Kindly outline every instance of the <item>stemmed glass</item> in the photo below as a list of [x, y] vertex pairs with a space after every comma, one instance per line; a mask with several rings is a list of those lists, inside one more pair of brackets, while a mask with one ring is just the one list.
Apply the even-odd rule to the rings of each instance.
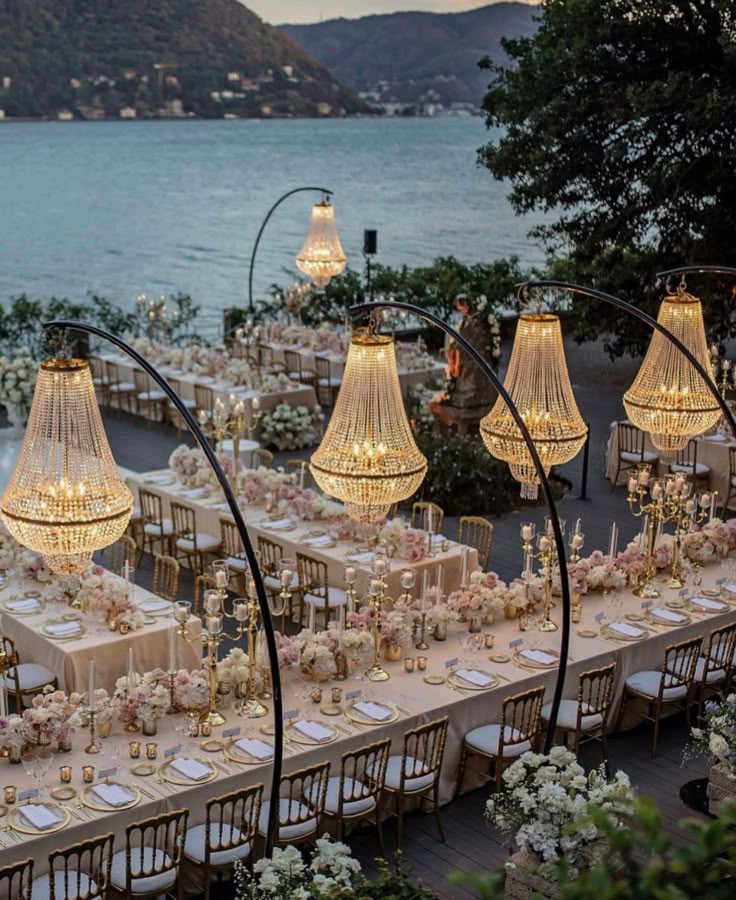
[[39, 785], [40, 795], [49, 794], [48, 775], [54, 760], [54, 754], [49, 748], [43, 748], [37, 753], [36, 768], [36, 775]]
[[27, 775], [38, 784], [38, 752], [36, 746], [29, 746], [24, 748], [21, 754], [21, 761], [25, 770]]

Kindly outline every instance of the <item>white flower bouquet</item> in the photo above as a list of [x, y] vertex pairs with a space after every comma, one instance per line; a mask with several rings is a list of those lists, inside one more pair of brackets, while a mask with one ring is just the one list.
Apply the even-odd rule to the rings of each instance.
[[191, 487], [203, 487], [211, 482], [211, 468], [201, 450], [197, 447], [191, 448], [181, 444], [172, 453], [169, 458], [169, 468], [180, 482]]
[[11, 404], [22, 409], [27, 416], [31, 404], [35, 387], [37, 364], [30, 355], [21, 355], [13, 358], [9, 358], [3, 355], [0, 359], [0, 403], [7, 406]]
[[340, 640], [340, 648], [347, 658], [358, 666], [365, 662], [366, 663], [373, 659], [375, 651], [375, 644], [372, 633], [366, 629], [351, 628], [343, 630]]
[[139, 718], [144, 721], [163, 717], [169, 708], [170, 702], [170, 694], [165, 678], [165, 673], [161, 670], [155, 670], [141, 675], [135, 674], [135, 691], [129, 695], [128, 686], [128, 676], [122, 676], [117, 680], [111, 703], [111, 707], [114, 715], [122, 720]]
[[400, 609], [394, 609], [382, 617], [380, 629], [381, 642], [390, 647], [400, 647], [405, 649], [411, 646], [414, 626], [414, 615], [412, 610]]
[[16, 552], [14, 561], [17, 575], [22, 578], [31, 579], [41, 583], [49, 583], [52, 579], [52, 574], [46, 564], [42, 555], [18, 545]]
[[23, 724], [21, 730], [27, 744], [41, 744], [55, 741], [62, 745], [68, 742], [72, 733], [81, 723], [81, 711], [82, 695], [77, 693], [67, 695], [64, 691], [48, 688], [41, 694], [34, 695], [30, 708], [24, 710], [22, 716]]
[[174, 681], [174, 700], [176, 705], [182, 709], [191, 710], [198, 710], [206, 707], [209, 699], [209, 680], [206, 672], [202, 669], [187, 670], [182, 668], [176, 674]]
[[486, 804], [485, 817], [503, 832], [513, 836], [519, 849], [530, 854], [539, 861], [538, 872], [544, 877], [555, 881], [558, 861], [566, 860], [569, 878], [575, 878], [580, 870], [593, 864], [605, 850], [605, 839], [593, 822], [589, 813], [591, 807], [604, 808], [615, 821], [621, 822], [632, 812], [634, 797], [628, 777], [619, 770], [611, 780], [607, 778], [603, 769], [593, 770], [586, 776], [584, 769], [577, 763], [575, 755], [565, 747], [556, 746], [546, 756], [527, 751], [508, 767], [502, 776], [507, 789], [490, 797]]
[[218, 664], [218, 679], [224, 683], [233, 686], [237, 686], [242, 684], [247, 681], [249, 671], [248, 666], [249, 658], [247, 653], [239, 647], [233, 647], [226, 657]]
[[318, 442], [322, 428], [323, 414], [319, 404], [311, 408], [303, 405], [293, 406], [287, 403], [279, 403], [270, 410], [265, 411], [261, 419], [260, 432], [262, 443], [268, 446], [273, 446], [282, 451], [302, 448], [312, 446]]
[[396, 356], [398, 368], [408, 371], [414, 371], [432, 369], [436, 360], [427, 352], [426, 345], [420, 337], [416, 342], [396, 342]]
[[253, 369], [249, 360], [237, 358], [230, 359], [225, 370], [225, 381], [229, 384], [235, 386], [246, 386], [251, 389], [255, 384], [255, 375]]
[[707, 755], [732, 779], [736, 780], [736, 693], [731, 693], [722, 700], [708, 700], [704, 706], [704, 727], [691, 729], [691, 742], [686, 746], [685, 756], [690, 757], [702, 754]]

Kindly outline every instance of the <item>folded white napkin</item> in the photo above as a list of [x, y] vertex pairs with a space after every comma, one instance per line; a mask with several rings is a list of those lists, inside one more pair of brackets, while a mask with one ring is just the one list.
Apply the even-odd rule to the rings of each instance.
[[699, 596], [691, 598], [691, 602], [700, 607], [707, 609], [717, 610], [719, 611], [727, 609], [728, 605], [722, 602]]
[[681, 622], [685, 620], [685, 615], [681, 613], [675, 612], [665, 608], [654, 608], [651, 612], [655, 617], [673, 622]]
[[171, 473], [166, 472], [161, 474], [149, 476], [143, 479], [145, 484], [163, 484], [171, 481], [172, 477]]
[[170, 766], [185, 777], [194, 781], [199, 781], [211, 775], [211, 770], [206, 766], [196, 760], [187, 758], [176, 758], [171, 761]]
[[319, 723], [308, 721], [300, 720], [295, 722], [293, 727], [305, 736], [317, 741], [325, 741], [332, 737], [332, 731]]
[[104, 803], [110, 806], [115, 807], [123, 806], [129, 803], [133, 797], [129, 792], [117, 785], [112, 784], [100, 783], [93, 787], [93, 793]]
[[632, 626], [622, 622], [614, 622], [609, 625], [609, 629], [621, 634], [632, 637], [639, 637], [644, 633], [642, 629]]
[[392, 712], [385, 707], [375, 703], [367, 701], [358, 701], [353, 704], [353, 708], [357, 710], [364, 715], [376, 721], [383, 721], [391, 717]]
[[521, 655], [530, 660], [545, 665], [550, 665], [557, 662], [557, 658], [545, 652], [531, 649], [526, 649], [521, 651]]
[[78, 621], [64, 623], [47, 625], [45, 630], [48, 634], [55, 635], [66, 635], [78, 632], [81, 630], [81, 626]]
[[273, 530], [282, 530], [289, 527], [291, 524], [291, 520], [287, 518], [277, 520], [273, 521], [268, 521], [262, 526]]
[[20, 807], [20, 812], [25, 819], [34, 827], [40, 830], [44, 830], [54, 826], [60, 821], [58, 816], [46, 807], [38, 804], [27, 804]]
[[171, 607], [171, 602], [161, 599], [149, 599], [141, 601], [138, 605], [139, 609], [145, 612], [150, 612], [163, 610]]
[[725, 585], [725, 589], [731, 593], [736, 593], [736, 583], [730, 583]]
[[375, 554], [372, 552], [363, 552], [354, 554], [347, 557], [348, 560], [359, 564], [363, 564], [372, 562], [375, 558]]
[[34, 598], [20, 600], [7, 602], [5, 605], [8, 610], [17, 611], [27, 611], [38, 607], [39, 603], [38, 599]]
[[236, 746], [245, 753], [257, 759], [263, 760], [273, 757], [273, 748], [264, 742], [258, 739], [242, 739], [236, 742]]
[[459, 669], [455, 671], [455, 675], [468, 682], [481, 687], [485, 687], [493, 682], [493, 678], [483, 673], [476, 670]]
[[204, 488], [193, 488], [180, 491], [180, 495], [187, 498], [192, 499], [203, 497], [207, 494], [207, 490]]
[[224, 501], [214, 504], [214, 508], [218, 510], [229, 511], [230, 507], [228, 501]]
[[330, 535], [325, 534], [325, 535], [316, 536], [309, 538], [302, 539], [302, 543], [310, 545], [316, 547], [328, 545], [332, 543], [332, 539]]
[[715, 434], [704, 436], [704, 440], [714, 442], [721, 442], [727, 439], [724, 434], [719, 433]]
[[196, 379], [202, 384], [213, 384], [216, 380], [214, 376], [205, 375], [204, 376], [200, 376]]

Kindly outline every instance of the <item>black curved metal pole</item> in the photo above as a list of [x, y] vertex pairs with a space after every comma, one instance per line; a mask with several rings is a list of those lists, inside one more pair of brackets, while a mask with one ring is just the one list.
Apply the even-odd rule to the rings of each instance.
[[736, 277], [736, 268], [717, 265], [691, 265], [674, 268], [656, 273], [656, 278], [663, 278], [672, 275], [701, 274], [717, 274], [730, 275]]
[[333, 192], [325, 188], [312, 186], [304, 186], [295, 188], [282, 195], [273, 205], [268, 212], [259, 229], [253, 249], [250, 261], [248, 285], [249, 313], [254, 313], [253, 289], [253, 277], [256, 254], [263, 233], [271, 217], [280, 204], [291, 196], [299, 192], [310, 191], [321, 192], [325, 195], [332, 196]]
[[546, 754], [550, 751], [553, 741], [566, 674], [569, 649], [571, 611], [569, 582], [564, 539], [548, 479], [532, 438], [518, 409], [496, 373], [474, 346], [457, 331], [437, 316], [415, 305], [396, 301], [389, 302], [378, 301], [351, 307], [349, 312], [354, 316], [381, 308], [401, 309], [433, 323], [465, 350], [495, 387], [511, 414], [524, 440], [535, 467], [549, 513], [559, 562], [562, 598], [562, 620], [560, 632], [560, 660], [548, 725], [545, 747]]
[[226, 499], [240, 536], [256, 588], [269, 659], [273, 689], [274, 735], [274, 754], [268, 822], [266, 838], [266, 856], [270, 856], [278, 827], [279, 806], [278, 802], [283, 758], [283, 704], [278, 656], [273, 625], [264, 584], [255, 552], [235, 496], [210, 444], [192, 415], [178, 395], [153, 365], [125, 342], [116, 336], [97, 327], [74, 321], [53, 321], [43, 325], [44, 330], [55, 328], [86, 333], [108, 341], [132, 358], [157, 384], [167, 396], [187, 424], [215, 473]]
[[542, 279], [527, 282], [521, 285], [521, 289], [562, 290], [606, 302], [625, 312], [634, 316], [664, 336], [684, 355], [704, 381], [709, 391], [717, 402], [735, 437], [736, 435], [736, 420], [731, 410], [712, 379], [712, 374], [705, 369], [686, 345], [675, 336], [670, 330], [663, 326], [653, 317], [624, 300], [596, 289], [585, 287], [570, 283], [553, 280], [547, 280]]

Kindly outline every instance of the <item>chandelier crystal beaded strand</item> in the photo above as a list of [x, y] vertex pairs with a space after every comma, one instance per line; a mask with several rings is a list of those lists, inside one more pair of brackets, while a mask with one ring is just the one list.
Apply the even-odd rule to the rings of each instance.
[[100, 415], [89, 365], [85, 360], [52, 358], [41, 362], [27, 428], [14, 470], [0, 500], [0, 512], [9, 532], [24, 546], [43, 555], [50, 569], [57, 574], [79, 574], [90, 564], [92, 553], [116, 541], [126, 531], [134, 500], [119, 472], [109, 446]]
[[[546, 473], [555, 465], [563, 464], [574, 458], [585, 442], [587, 429], [577, 407], [570, 382], [565, 358], [559, 316], [538, 312], [522, 314], [519, 319], [507, 374], [504, 385], [518, 409], [532, 438]], [[521, 497], [527, 499], [537, 499], [539, 483], [533, 462], [522, 436], [503, 399], [499, 397], [491, 411], [481, 420], [480, 429], [485, 446], [491, 455], [507, 462], [513, 477], [521, 483]]]
[[313, 205], [307, 235], [304, 244], [296, 258], [296, 263], [299, 270], [309, 277], [315, 286], [320, 289], [326, 287], [330, 280], [341, 273], [345, 269], [347, 260], [338, 235], [333, 208], [329, 200]]
[[[716, 425], [720, 419], [721, 411], [702, 378], [675, 345], [659, 332], [655, 330], [643, 362], [631, 387], [624, 395], [623, 401], [628, 417], [636, 427], [649, 433], [654, 446], [665, 454], [672, 455], [685, 447], [690, 439], [705, 432]], [[662, 300], [657, 320], [686, 346], [706, 370], [711, 371], [701, 303], [699, 299], [687, 293], [682, 284], [675, 295], [669, 294]]]
[[321, 444], [310, 460], [310, 469], [319, 487], [326, 493], [342, 501], [351, 517], [356, 521], [373, 522], [385, 517], [391, 505], [412, 495], [421, 484], [427, 469], [426, 459], [417, 448], [405, 411], [398, 376], [393, 337], [373, 333], [370, 329], [356, 329], [349, 346], [342, 382], [333, 413]]

